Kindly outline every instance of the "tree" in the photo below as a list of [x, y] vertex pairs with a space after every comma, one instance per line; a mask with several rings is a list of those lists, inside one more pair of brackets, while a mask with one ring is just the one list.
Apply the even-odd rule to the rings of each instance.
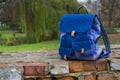
[[[60, 19], [62, 15], [68, 12], [70, 13], [74, 13], [76, 8], [77, 7], [79, 6], [76, 0], [71, 0], [73, 1], [67, 0], [39, 0], [33, 1], [35, 0], [27, 1], [24, 0], [25, 6], [24, 4], [25, 10], [25, 12], [23, 11], [25, 14], [25, 15], [22, 20], [26, 19], [26, 31], [27, 39], [29, 43], [34, 42], [40, 42], [44, 40], [49, 40], [58, 39], [59, 37], [59, 30], [58, 26]], [[23, 23], [20, 24], [23, 25]], [[22, 4], [21, 6], [23, 6]], [[25, 22], [24, 20], [23, 22]]]
[[102, 8], [101, 12], [101, 16], [103, 20], [104, 21], [106, 26], [110, 28], [114, 28], [112, 27], [116, 28], [114, 27], [119, 27], [120, 23], [120, 16], [119, 18], [120, 14], [119, 15], [120, 11], [120, 9], [119, 11], [120, 7], [119, 3], [120, 5], [120, 0], [101, 0]]
[[[66, 13], [75, 13], [77, 8], [78, 8], [79, 4], [78, 2], [77, 4], [77, 0], [7, 0], [6, 3], [5, 8], [4, 6], [5, 11], [4, 11], [6, 15], [6, 19], [9, 19], [10, 21], [7, 22], [10, 22], [11, 20], [11, 23], [13, 22], [14, 24], [19, 23], [19, 25], [26, 34], [27, 42], [30, 43], [40, 42], [44, 40], [49, 40], [58, 39], [59, 37], [59, 27], [58, 27], [61, 16]], [[9, 13], [10, 12], [12, 13]]]

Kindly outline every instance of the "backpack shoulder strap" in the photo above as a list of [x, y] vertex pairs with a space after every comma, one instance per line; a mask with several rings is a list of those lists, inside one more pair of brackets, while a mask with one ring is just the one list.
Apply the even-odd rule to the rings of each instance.
[[[102, 38], [103, 39], [106, 50], [106, 54], [107, 54], [111, 53], [110, 42], [106, 32], [104, 28], [100, 19], [98, 19], [100, 23], [101, 32]], [[106, 56], [107, 58], [107, 55]]]

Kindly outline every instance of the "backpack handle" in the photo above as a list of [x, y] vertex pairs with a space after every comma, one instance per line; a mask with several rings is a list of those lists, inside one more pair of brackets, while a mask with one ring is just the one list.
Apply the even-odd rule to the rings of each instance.
[[84, 8], [87, 15], [88, 13], [88, 11], [86, 7], [84, 6], [80, 6], [77, 11], [77, 13], [80, 13], [81, 9]]

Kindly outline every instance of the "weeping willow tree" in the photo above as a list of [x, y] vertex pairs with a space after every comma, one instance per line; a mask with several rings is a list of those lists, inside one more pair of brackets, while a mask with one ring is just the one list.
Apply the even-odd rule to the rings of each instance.
[[20, 19], [19, 17], [20, 21], [20, 26], [21, 26], [23, 31], [26, 32], [26, 18], [25, 5], [24, 0], [20, 0], [19, 4], [20, 6]]
[[10, 0], [11, 2], [18, 1], [19, 3], [19, 12], [20, 10], [19, 20], [20, 26], [22, 29], [26, 34], [27, 42], [30, 43], [40, 42], [45, 40], [49, 40], [58, 39], [59, 37], [59, 22], [62, 15], [66, 13], [75, 13], [75, 12], [79, 5], [77, 2], [77, 0]]
[[13, 29], [18, 28], [19, 22], [18, 24], [19, 20], [20, 12], [19, 14], [20, 10], [19, 12], [19, 2], [16, 0], [2, 0], [0, 5], [2, 6], [2, 9], [0, 9], [2, 11], [3, 9], [3, 13], [0, 15], [0, 19], [1, 17], [3, 21], [4, 19], [4, 23], [7, 25], [9, 25], [9, 28], [15, 30]]

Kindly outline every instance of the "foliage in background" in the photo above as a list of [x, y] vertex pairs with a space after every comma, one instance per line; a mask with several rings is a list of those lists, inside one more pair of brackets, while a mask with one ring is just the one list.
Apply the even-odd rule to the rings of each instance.
[[8, 30], [0, 30], [0, 46], [5, 46], [9, 45], [7, 46], [19, 45], [24, 44], [26, 42], [25, 37], [25, 33], [15, 33], [14, 31]]
[[6, 19], [6, 24], [10, 26], [10, 28], [15, 30], [21, 28], [22, 28], [22, 31], [26, 33], [27, 41], [28, 43], [32, 43], [39, 42], [46, 40], [51, 40], [58, 39], [59, 37], [59, 27], [58, 27], [61, 16], [66, 13], [75, 13], [79, 5], [81, 4], [77, 3], [77, 0], [7, 0], [0, 4], [4, 6], [3, 10], [5, 14], [4, 14], [3, 18]]
[[26, 30], [27, 40], [29, 43], [34, 42], [40, 42], [44, 40], [49, 40], [58, 39], [59, 35], [59, 30], [58, 26], [60, 19], [62, 15], [68, 12], [74, 13], [76, 8], [76, 4], [78, 4], [76, 0], [71, 0], [73, 1], [67, 0], [38, 0], [34, 1], [34, 0], [29, 1], [25, 0], [27, 1], [24, 0], [24, 3], [28, 4], [26, 5], [25, 5], [26, 21]]
[[104, 22], [104, 25], [108, 28], [120, 28], [120, 0], [100, 0], [101, 2], [102, 7], [101, 12], [101, 18]]

